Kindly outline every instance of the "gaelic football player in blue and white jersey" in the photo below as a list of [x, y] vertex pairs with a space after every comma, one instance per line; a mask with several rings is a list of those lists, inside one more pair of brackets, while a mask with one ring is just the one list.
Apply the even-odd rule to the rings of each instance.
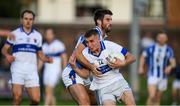
[[[45, 55], [53, 58], [53, 63], [44, 63], [43, 81], [43, 82], [45, 86], [45, 104], [46, 106], [51, 105], [56, 105], [56, 99], [54, 95], [54, 89], [58, 82], [61, 78], [62, 70], [66, 67], [67, 63], [67, 57], [66, 50], [65, 46], [63, 42], [55, 38], [55, 35], [53, 29], [50, 28], [46, 30], [45, 35], [45, 42], [43, 44], [42, 49]], [[43, 63], [42, 61], [39, 61], [39, 68], [42, 67]]]
[[[93, 29], [89, 29], [84, 36], [86, 40], [87, 47], [82, 52], [86, 59], [91, 63], [96, 65], [98, 70], [103, 74], [99, 77], [94, 75], [93, 78], [92, 82], [90, 86], [90, 89], [94, 91], [97, 90], [98, 90], [99, 94], [98, 94], [103, 105], [116, 105], [116, 99], [119, 100], [123, 101], [125, 104], [126, 105], [135, 105], [135, 103], [133, 95], [131, 89], [128, 84], [119, 71], [119, 69], [125, 66], [134, 62], [135, 60], [134, 56], [130, 53], [123, 47], [117, 44], [110, 41], [104, 40], [102, 41], [99, 39], [97, 31]], [[111, 55], [112, 51], [114, 53], [121, 54], [126, 58], [123, 60], [118, 59], [120, 58], [115, 57], [115, 59], [113, 62], [109, 60], [108, 54], [109, 55]]]
[[144, 67], [146, 64], [148, 68], [147, 74], [148, 76], [147, 84], [148, 82], [148, 92], [149, 96], [147, 101], [147, 105], [160, 105], [160, 101], [163, 93], [167, 88], [167, 77], [170, 72], [176, 65], [173, 50], [167, 43], [168, 38], [166, 33], [164, 32], [159, 32], [156, 38], [157, 42], [152, 46], [143, 51], [143, 52], [140, 58], [139, 71], [140, 74], [142, 74], [145, 72]]
[[[69, 90], [72, 96], [79, 105], [89, 105], [91, 101], [91, 104], [96, 104], [95, 101], [96, 103], [95, 97], [92, 96], [91, 100], [90, 100], [88, 95], [87, 90], [85, 87], [85, 84], [89, 84], [89, 81], [85, 80], [86, 78], [80, 76], [81, 71], [77, 71], [80, 69], [90, 69], [93, 73], [94, 74], [98, 76], [98, 75], [102, 75], [101, 74], [96, 68], [93, 64], [89, 63], [86, 58], [82, 55], [82, 51], [86, 46], [84, 36], [81, 36], [79, 39], [75, 49], [73, 53], [70, 57], [69, 62], [70, 63], [64, 70], [62, 75], [63, 81], [65, 85]], [[96, 27], [93, 28], [96, 29], [99, 39], [103, 40], [107, 33], [111, 30], [112, 20], [112, 12], [109, 10], [99, 9], [101, 10], [97, 10], [94, 15], [94, 20]], [[77, 60], [77, 62], [74, 66], [74, 60]], [[74, 68], [77, 66], [77, 67], [75, 70]], [[84, 74], [83, 71], [82, 74]], [[78, 92], [80, 91], [81, 93]], [[95, 103], [92, 103], [93, 102]]]
[[[12, 84], [13, 104], [14, 105], [20, 105], [23, 91], [23, 87], [25, 87], [31, 101], [31, 105], [36, 105], [39, 103], [40, 99], [39, 79], [38, 73], [37, 70], [37, 55], [42, 61], [51, 63], [52, 62], [52, 58], [46, 57], [43, 53], [41, 48], [42, 44], [42, 37], [40, 33], [33, 28], [32, 27], [35, 18], [35, 14], [31, 11], [30, 10], [26, 10], [21, 13], [21, 20], [22, 24], [19, 28], [15, 29], [12, 33], [14, 34], [15, 38], [14, 40], [10, 39], [7, 39], [7, 42], [2, 49], [2, 53], [6, 58], [9, 63], [11, 63], [11, 69], [10, 67], [11, 73], [11, 78], [10, 83]], [[11, 47], [12, 49], [12, 55], [8, 52]]]

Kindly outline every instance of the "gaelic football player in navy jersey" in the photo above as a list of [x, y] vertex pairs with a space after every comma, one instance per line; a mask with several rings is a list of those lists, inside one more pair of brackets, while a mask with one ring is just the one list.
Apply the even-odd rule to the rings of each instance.
[[148, 80], [147, 78], [148, 88], [148, 92], [149, 96], [147, 101], [147, 105], [160, 105], [161, 98], [163, 93], [167, 88], [167, 83], [168, 79], [167, 76], [176, 65], [174, 54], [173, 50], [167, 43], [168, 38], [166, 33], [164, 32], [159, 32], [157, 35], [156, 40], [157, 40], [155, 44], [149, 47], [145, 50], [143, 52], [140, 58], [139, 71], [140, 74], [142, 74], [145, 72], [144, 68], [145, 64], [146, 64], [148, 68], [147, 72]]

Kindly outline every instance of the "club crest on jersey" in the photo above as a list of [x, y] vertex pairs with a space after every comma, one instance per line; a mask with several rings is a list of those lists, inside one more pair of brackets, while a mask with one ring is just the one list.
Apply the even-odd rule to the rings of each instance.
[[34, 39], [34, 43], [37, 43], [37, 39]]

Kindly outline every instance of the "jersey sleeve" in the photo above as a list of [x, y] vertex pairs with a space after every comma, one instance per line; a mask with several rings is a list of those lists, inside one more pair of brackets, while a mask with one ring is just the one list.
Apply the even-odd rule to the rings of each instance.
[[169, 54], [168, 58], [169, 56], [169, 60], [171, 58], [174, 58], [174, 53], [172, 48], [170, 47], [168, 47]]
[[125, 56], [127, 54], [128, 50], [124, 47], [116, 43], [109, 41], [106, 40], [105, 42], [107, 42], [107, 45], [111, 45], [109, 47], [109, 49], [111, 49], [115, 52], [117, 52], [118, 50], [118, 52], [123, 54]]
[[37, 44], [37, 51], [43, 50], [42, 49], [42, 38], [41, 33]]
[[[11, 46], [13, 46], [15, 44], [15, 40], [11, 39], [8, 37], [6, 41], [6, 45], [7, 44]], [[13, 31], [12, 33], [15, 35], [15, 33]]]
[[78, 40], [75, 48], [77, 48], [77, 47], [80, 43], [84, 45], [86, 47], [87, 47], [86, 42], [84, 36], [85, 35], [81, 35]]

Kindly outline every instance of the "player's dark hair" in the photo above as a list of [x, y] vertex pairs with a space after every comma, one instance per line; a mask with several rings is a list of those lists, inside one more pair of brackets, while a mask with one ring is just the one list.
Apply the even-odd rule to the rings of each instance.
[[22, 18], [23, 18], [25, 13], [29, 13], [33, 15], [33, 19], [35, 19], [35, 13], [33, 11], [29, 10], [24, 10], [23, 12], [22, 10], [21, 17]]
[[88, 30], [85, 34], [84, 37], [87, 38], [88, 38], [94, 35], [98, 35], [98, 34], [97, 30], [93, 28], [93, 29]]
[[158, 33], [156, 35], [160, 34], [164, 33], [162, 34], [166, 34], [168, 33], [164, 30], [160, 30], [156, 32]]
[[166, 34], [167, 36], [167, 32], [164, 30], [160, 30], [155, 33], [156, 37], [160, 34]]
[[99, 24], [97, 22], [97, 20], [101, 20], [102, 21], [105, 15], [113, 15], [113, 14], [110, 10], [106, 9], [99, 9], [95, 11], [94, 14], [94, 19], [95, 25]]

